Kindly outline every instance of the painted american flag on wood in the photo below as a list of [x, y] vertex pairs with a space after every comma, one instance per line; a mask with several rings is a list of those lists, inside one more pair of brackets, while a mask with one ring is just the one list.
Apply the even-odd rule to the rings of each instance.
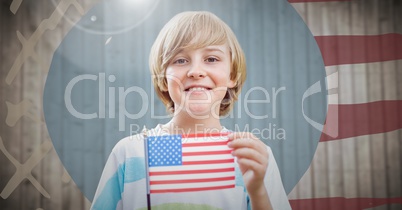
[[370, 0], [366, 1], [352, 0], [288, 0], [304, 20], [314, 36], [321, 51], [328, 75], [338, 71], [337, 81], [327, 81], [339, 83], [338, 90], [338, 99], [334, 101], [329, 100], [328, 113], [324, 129], [338, 128], [338, 136], [334, 137], [322, 134], [313, 162], [303, 177], [289, 195], [290, 201], [293, 209], [364, 209], [378, 207], [382, 209], [400, 209], [402, 204], [401, 164], [402, 92], [402, 74], [401, 70], [402, 48], [402, 26], [394, 21], [399, 20], [401, 15], [394, 11], [401, 11], [402, 7], [400, 1], [382, 1]]

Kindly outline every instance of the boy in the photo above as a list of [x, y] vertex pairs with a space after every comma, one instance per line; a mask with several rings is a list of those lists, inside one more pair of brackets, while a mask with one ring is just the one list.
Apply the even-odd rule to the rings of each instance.
[[[152, 47], [150, 55], [150, 67], [156, 92], [169, 111], [173, 115], [171, 121], [148, 131], [147, 135], [185, 134], [196, 133], [230, 132], [220, 124], [220, 117], [229, 112], [238, 96], [246, 76], [245, 58], [241, 48], [233, 32], [224, 22], [214, 15], [208, 12], [183, 12], [172, 18], [162, 29]], [[236, 161], [236, 187], [229, 189], [202, 191], [194, 192], [153, 194], [151, 200], [153, 208], [187, 209], [191, 208], [214, 209], [277, 209], [291, 209], [284, 190], [276, 163], [271, 150], [261, 141], [250, 133], [231, 132], [228, 145], [233, 150], [232, 154]], [[137, 209], [146, 207], [146, 192], [143, 135], [138, 134], [121, 140], [114, 148], [107, 162], [94, 198], [92, 209]]]

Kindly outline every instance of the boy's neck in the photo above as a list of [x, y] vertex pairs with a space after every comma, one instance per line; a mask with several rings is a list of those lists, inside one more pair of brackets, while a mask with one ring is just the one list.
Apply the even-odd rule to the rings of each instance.
[[202, 133], [209, 133], [220, 132], [223, 128], [220, 122], [220, 120], [213, 117], [208, 118], [204, 119], [196, 119], [186, 114], [178, 114], [173, 117], [171, 121], [164, 125], [163, 124], [164, 129], [166, 129], [172, 134], [179, 134]]

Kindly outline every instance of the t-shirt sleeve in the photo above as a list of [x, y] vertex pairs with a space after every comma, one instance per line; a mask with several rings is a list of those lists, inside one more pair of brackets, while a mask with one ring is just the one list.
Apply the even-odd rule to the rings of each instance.
[[119, 205], [118, 204], [121, 200], [122, 193], [124, 189], [124, 167], [122, 167], [121, 160], [119, 160], [119, 150], [121, 145], [117, 144], [110, 154], [105, 166], [98, 185], [92, 204], [91, 209], [95, 210], [100, 209], [110, 210], [119, 209]]

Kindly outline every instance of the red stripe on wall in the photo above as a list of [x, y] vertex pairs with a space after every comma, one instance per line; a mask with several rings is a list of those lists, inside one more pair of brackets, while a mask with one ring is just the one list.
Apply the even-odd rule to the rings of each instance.
[[378, 62], [402, 59], [402, 34], [391, 33], [393, 34], [374, 35], [356, 36], [316, 36], [315, 38], [320, 49], [326, 66], [346, 64], [354, 64], [361, 63]]
[[324, 131], [331, 131], [329, 133], [334, 133], [334, 129], [338, 129], [338, 134], [336, 137], [332, 137], [323, 133], [321, 137], [320, 141], [328, 141], [342, 139], [352, 137], [388, 132], [402, 128], [402, 100], [397, 100], [395, 101], [382, 101], [360, 104], [329, 104], [328, 111]]
[[317, 198], [309, 199], [289, 200], [293, 210], [317, 209], [345, 210], [351, 210], [364, 209], [371, 208], [388, 204], [402, 204], [402, 197], [390, 198], [352, 198], [335, 197], [331, 198]]

